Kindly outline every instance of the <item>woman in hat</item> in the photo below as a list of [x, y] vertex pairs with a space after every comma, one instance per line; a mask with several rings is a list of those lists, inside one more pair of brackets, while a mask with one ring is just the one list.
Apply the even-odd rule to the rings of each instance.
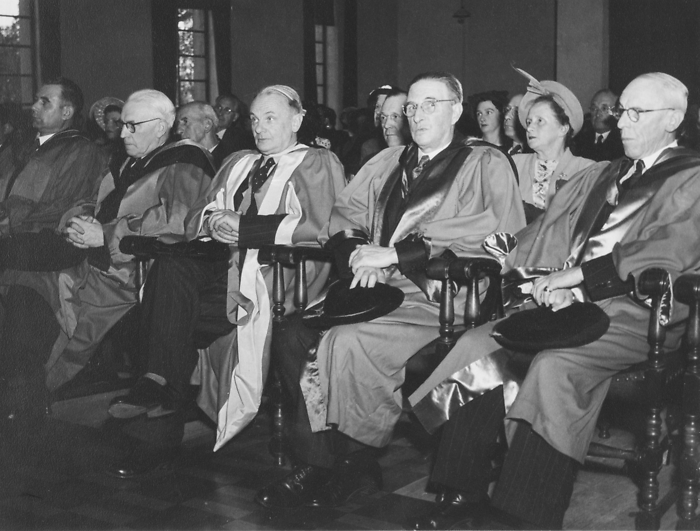
[[593, 164], [591, 160], [574, 156], [569, 149], [574, 136], [581, 128], [583, 121], [583, 111], [578, 99], [568, 88], [554, 81], [539, 81], [524, 73], [531, 80], [530, 85], [518, 108], [518, 116], [526, 132], [526, 138], [529, 146], [535, 153], [513, 155], [513, 159], [518, 170], [520, 189], [525, 208], [526, 220], [528, 224], [546, 209], [551, 199], [558, 189], [577, 172]]

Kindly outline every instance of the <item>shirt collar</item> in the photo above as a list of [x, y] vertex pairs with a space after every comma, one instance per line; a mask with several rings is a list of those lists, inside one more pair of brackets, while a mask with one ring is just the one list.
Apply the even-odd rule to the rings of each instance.
[[445, 149], [452, 143], [452, 138], [449, 142], [437, 149], [430, 153], [426, 153], [418, 147], [418, 159], [419, 161], [422, 157], [427, 155], [429, 158], [429, 160], [431, 160]]
[[[641, 159], [644, 163], [644, 171], [645, 171], [654, 165], [661, 154], [666, 149], [674, 147], [678, 147], [678, 143], [675, 139], [673, 142], [648, 156]], [[635, 164], [638, 161], [634, 160]]]
[[222, 139], [226, 131], [226, 129], [221, 129], [220, 131], [216, 132], [217, 137], [220, 139]]
[[269, 158], [271, 158], [274, 160], [275, 164], [278, 163], [279, 159], [283, 156], [297, 149], [300, 145], [299, 143], [295, 143], [286, 149], [281, 152], [270, 155], [263, 155], [263, 159], [262, 164], [266, 163]]
[[42, 145], [53, 136], [57, 133], [50, 133], [52, 134], [44, 135], [38, 135], [37, 137], [39, 141], [39, 145]]
[[611, 131], [612, 130], [609, 130], [603, 133], [596, 133], [596, 136], [595, 139], [597, 143], [599, 137], [602, 137], [603, 141], [607, 140], [608, 137]]

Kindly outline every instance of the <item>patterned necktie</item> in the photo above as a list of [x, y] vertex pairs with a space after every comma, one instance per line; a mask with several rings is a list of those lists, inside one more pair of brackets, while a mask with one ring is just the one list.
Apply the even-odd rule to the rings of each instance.
[[258, 209], [255, 198], [255, 193], [260, 190], [271, 174], [271, 171], [275, 164], [274, 158], [270, 157], [255, 173], [251, 181], [251, 203], [246, 215], [257, 215]]
[[428, 155], [423, 155], [420, 159], [418, 163], [414, 168], [411, 173], [410, 179], [406, 171], [402, 176], [402, 183], [401, 190], [403, 199], [407, 198], [410, 192], [411, 186], [420, 176], [425, 166], [430, 159]]

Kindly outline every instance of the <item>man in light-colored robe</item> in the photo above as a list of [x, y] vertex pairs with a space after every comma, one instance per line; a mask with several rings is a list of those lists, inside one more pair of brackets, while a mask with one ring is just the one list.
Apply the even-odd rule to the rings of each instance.
[[[439, 285], [424, 277], [427, 260], [448, 250], [460, 256], [483, 255], [482, 243], [492, 232], [515, 232], [524, 226], [524, 216], [515, 179], [507, 158], [500, 151], [484, 146], [468, 146], [453, 130], [461, 112], [462, 88], [452, 74], [428, 74], [416, 77], [409, 90], [405, 109], [414, 141], [409, 146], [388, 148], [374, 157], [359, 172], [337, 200], [324, 235], [336, 253], [340, 274], [353, 278], [351, 286], [374, 287], [377, 281], [402, 289], [405, 297], [401, 307], [369, 322], [335, 326], [321, 335], [316, 350], [319, 380], [314, 393], [322, 399], [309, 401], [310, 419], [302, 411], [296, 416], [292, 443], [293, 453], [302, 464], [288, 477], [261, 490], [255, 500], [267, 507], [293, 506], [309, 502], [317, 506], [342, 505], [353, 488], [340, 487], [341, 495], [331, 501], [321, 497], [337, 491], [335, 481], [342, 481], [348, 466], [333, 466], [356, 449], [386, 446], [402, 411], [401, 387], [408, 358], [439, 335]], [[305, 355], [287, 347], [280, 359], [286, 384], [293, 396], [299, 396], [299, 359]], [[311, 433], [311, 426], [317, 431], [332, 426], [342, 433], [339, 444], [327, 440], [335, 431]], [[464, 315], [464, 294], [455, 303], [455, 314]], [[357, 463], [355, 481], [372, 464]], [[280, 342], [293, 344], [295, 340], [282, 338]], [[332, 468], [336, 473], [327, 479]]]
[[[174, 441], [182, 427], [178, 414], [186, 404], [191, 374], [197, 366], [193, 381], [201, 385], [199, 405], [218, 424], [216, 449], [221, 447], [252, 420], [258, 410], [269, 363], [269, 340], [271, 325], [272, 268], [263, 266], [258, 262], [258, 248], [267, 243], [318, 245], [318, 237], [328, 220], [335, 197], [345, 185], [342, 167], [332, 152], [297, 143], [296, 134], [302, 121], [303, 111], [298, 95], [290, 87], [276, 85], [262, 89], [251, 106], [251, 119], [259, 152], [243, 151], [236, 153], [226, 161], [212, 184], [190, 212], [185, 223], [188, 239], [212, 239], [230, 246], [232, 252], [229, 260], [206, 262], [179, 257], [157, 259], [152, 267], [144, 296], [144, 332], [147, 372], [130, 394], [109, 409], [113, 415], [126, 418], [146, 413], [150, 417], [171, 417], [172, 434], [169, 438]], [[325, 284], [330, 265], [310, 263], [307, 268], [310, 296], [315, 296]], [[292, 276], [286, 271], [288, 289], [293, 290]]]
[[[508, 265], [515, 271], [539, 266], [563, 269], [533, 281], [533, 300], [557, 311], [586, 298], [596, 303], [610, 317], [610, 327], [601, 338], [581, 347], [544, 350], [535, 357], [505, 420], [510, 447], [491, 504], [520, 520], [520, 525], [559, 529], [572, 492], [576, 463], [584, 460], [612, 375], [647, 358], [647, 335], [649, 311], [635, 286], [645, 268], [664, 268], [673, 280], [700, 267], [700, 252], [686, 240], [700, 228], [700, 158], [694, 152], [678, 148], [674, 135], [682, 120], [687, 102], [687, 89], [678, 80], [664, 74], [646, 74], [634, 80], [623, 92], [617, 112], [627, 159], [592, 166], [572, 178], [555, 197], [545, 215], [517, 235], [520, 244]], [[439, 368], [411, 398], [415, 413], [433, 428], [448, 416], [432, 480], [448, 488], [448, 493], [430, 514], [415, 521], [416, 530], [457, 525], [460, 519], [478, 517], [488, 488], [489, 449], [493, 447], [508, 401], [499, 385], [509, 378], [500, 361], [504, 354], [490, 334], [493, 322], [464, 334]], [[687, 315], [679, 307], [659, 317], [666, 330], [666, 348], [678, 346], [682, 333], [681, 320]]]

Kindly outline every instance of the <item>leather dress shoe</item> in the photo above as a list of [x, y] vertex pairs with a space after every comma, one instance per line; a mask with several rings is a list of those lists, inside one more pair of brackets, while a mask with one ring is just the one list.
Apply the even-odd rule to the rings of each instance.
[[105, 474], [121, 479], [132, 479], [142, 477], [154, 472], [171, 468], [174, 461], [179, 451], [178, 447], [172, 448], [156, 449], [148, 447], [139, 446], [127, 455], [127, 456], [108, 465], [105, 470]]
[[115, 397], [110, 403], [108, 412], [113, 418], [127, 419], [146, 414], [150, 417], [158, 417], [172, 413], [183, 403], [178, 393], [170, 384], [162, 385], [150, 378], [141, 377], [128, 394]]
[[448, 489], [443, 493], [442, 500], [430, 512], [411, 521], [405, 526], [406, 529], [421, 530], [451, 529], [458, 524], [460, 529], [479, 528], [489, 507], [487, 499], [477, 502], [467, 500], [463, 494], [458, 491]]
[[360, 459], [351, 454], [340, 462], [327, 482], [306, 505], [310, 507], [331, 508], [342, 506], [356, 493], [366, 486], [368, 479], [378, 489], [383, 489], [383, 481], [381, 467], [374, 457], [363, 455]]
[[299, 507], [310, 501], [317, 490], [325, 484], [330, 473], [328, 469], [307, 465], [295, 467], [292, 473], [287, 476], [268, 485], [259, 491], [254, 498], [255, 502], [265, 507], [274, 509]]

